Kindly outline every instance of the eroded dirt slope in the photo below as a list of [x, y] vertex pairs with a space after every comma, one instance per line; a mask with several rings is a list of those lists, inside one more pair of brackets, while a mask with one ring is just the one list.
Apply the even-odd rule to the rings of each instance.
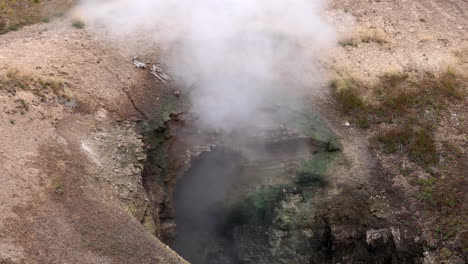
[[142, 165], [146, 157], [141, 138], [136, 131], [135, 124], [122, 120], [142, 120], [146, 114], [136, 108], [131, 95], [141, 90], [151, 91], [142, 80], [146, 74], [132, 66], [131, 56], [123, 55], [98, 42], [83, 30], [74, 28], [68, 19], [60, 19], [47, 24], [39, 24], [0, 36], [0, 124], [0, 182], [0, 263], [180, 263], [185, 262], [153, 235], [155, 227], [148, 211], [148, 200], [142, 186], [141, 173]]

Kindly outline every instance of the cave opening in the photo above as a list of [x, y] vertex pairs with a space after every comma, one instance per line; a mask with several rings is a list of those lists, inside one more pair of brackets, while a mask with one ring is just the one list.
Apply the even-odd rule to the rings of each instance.
[[229, 189], [238, 175], [242, 174], [241, 155], [234, 151], [222, 148], [214, 148], [192, 159], [190, 168], [177, 182], [174, 193], [175, 217], [177, 229], [172, 246], [179, 254], [191, 263], [195, 264], [218, 263], [238, 263], [234, 254], [230, 249], [232, 245], [230, 239], [223, 232], [224, 219], [222, 211], [228, 199]]
[[213, 147], [209, 150], [201, 153], [191, 159], [189, 168], [178, 176], [173, 195], [173, 200], [175, 212], [176, 234], [171, 244], [172, 248], [193, 264], [222, 263], [245, 263], [238, 259], [240, 254], [245, 259], [244, 249], [239, 250], [239, 241], [246, 239], [249, 243], [257, 243], [262, 244], [262, 250], [268, 247], [268, 238], [249, 238], [239, 233], [245, 228], [256, 228], [255, 233], [263, 233], [260, 229], [266, 228], [272, 224], [277, 213], [276, 205], [288, 195], [301, 192], [297, 172], [303, 164], [311, 159], [323, 150], [323, 146], [313, 139], [305, 137], [296, 137], [284, 138], [281, 137], [252, 143]]

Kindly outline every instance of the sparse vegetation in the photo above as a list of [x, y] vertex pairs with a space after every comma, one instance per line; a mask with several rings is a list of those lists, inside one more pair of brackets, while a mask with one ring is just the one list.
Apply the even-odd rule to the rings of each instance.
[[54, 192], [57, 194], [62, 195], [64, 193], [64, 189], [63, 185], [59, 182], [56, 182], [54, 185]]
[[[423, 131], [431, 131], [431, 125], [436, 124], [441, 113], [452, 100], [461, 100], [466, 95], [466, 86], [467, 78], [456, 74], [452, 70], [448, 69], [438, 75], [430, 73], [416, 73], [410, 74], [401, 72], [385, 74], [379, 77], [378, 82], [368, 87], [357, 79], [342, 73], [337, 75], [331, 80], [330, 85], [337, 101], [340, 105], [345, 113], [351, 115], [363, 125], [368, 126], [373, 123], [376, 124], [382, 123], [397, 124], [401, 126], [410, 124], [421, 127], [418, 142], [424, 145], [427, 134]], [[363, 95], [363, 90], [372, 90], [374, 99], [370, 102], [366, 101]], [[389, 134], [394, 134], [398, 131], [394, 131]]]
[[361, 83], [356, 79], [350, 76], [344, 75], [346, 76], [338, 76], [330, 81], [330, 85], [333, 90], [335, 96], [342, 108], [345, 113], [353, 113], [365, 110], [366, 109], [366, 105], [359, 91], [362, 87], [362, 83]]
[[[452, 116], [449, 110], [454, 106], [462, 104], [466, 98], [468, 78], [449, 69], [437, 74], [413, 71], [388, 73], [380, 76], [374, 84], [365, 84], [342, 73], [337, 75], [330, 83], [337, 101], [345, 114], [360, 127], [371, 127], [373, 132], [372, 142], [375, 147], [381, 149], [384, 153], [402, 155], [403, 159], [408, 161], [399, 172], [403, 174], [416, 188], [413, 195], [431, 216], [431, 220], [438, 224], [434, 231], [434, 235], [438, 240], [443, 241], [454, 238], [464, 228], [462, 223], [465, 199], [466, 178], [463, 166], [459, 167], [465, 152], [458, 147], [447, 142], [438, 142], [436, 136], [439, 130], [446, 128], [440, 124], [446, 123], [447, 116]], [[362, 91], [367, 91], [365, 98]], [[448, 255], [448, 251], [442, 254]]]
[[433, 194], [435, 190], [435, 183], [437, 182], [437, 178], [433, 177], [429, 177], [425, 179], [417, 179], [415, 183], [422, 187], [420, 192], [416, 194], [416, 198], [423, 201], [427, 201], [433, 205], [437, 205], [437, 201], [434, 199]]
[[72, 26], [78, 29], [83, 29], [85, 27], [85, 23], [81, 20], [77, 18], [76, 18], [72, 20]]
[[338, 42], [339, 45], [343, 47], [358, 47], [358, 46], [360, 42], [365, 43], [369, 43], [373, 42], [375, 43], [382, 44], [381, 45], [389, 42], [389, 38], [386, 33], [380, 30], [373, 28], [368, 28], [364, 29], [361, 29], [357, 34], [357, 36], [353, 36], [345, 38], [339, 41]]
[[[447, 113], [445, 111], [449, 105], [466, 98], [466, 90], [467, 78], [457, 74], [450, 68], [438, 74], [423, 72], [412, 72], [406, 73], [400, 72], [388, 73], [380, 76], [376, 83], [367, 87], [361, 82], [344, 74], [338, 75], [331, 81], [330, 85], [333, 90], [334, 94], [344, 113], [348, 115], [360, 127], [364, 128], [383, 123], [387, 125], [376, 131], [373, 140], [385, 153], [404, 153], [413, 162], [419, 165], [430, 173], [435, 175], [435, 168], [441, 168], [440, 160], [441, 154], [438, 148], [434, 134], [438, 125]], [[421, 188], [420, 192], [416, 195], [418, 199], [450, 208], [460, 203], [456, 197], [446, 195], [447, 191], [440, 191], [445, 188], [451, 188], [451, 184], [441, 182], [436, 185], [432, 177], [430, 182], [418, 181]], [[372, 91], [373, 101], [364, 99], [362, 91], [367, 89]], [[455, 151], [452, 160], [457, 158]]]
[[393, 129], [379, 132], [375, 137], [378, 142], [382, 143], [383, 147], [386, 152], [391, 153], [398, 151], [402, 151], [406, 152], [410, 159], [422, 166], [427, 167], [436, 165], [439, 159], [431, 129], [427, 127], [416, 124], [413, 125], [407, 124], [402, 127], [398, 127]]
[[[25, 72], [21, 72], [16, 69], [9, 69], [4, 77], [0, 76], [0, 89], [5, 90], [14, 96], [16, 94], [18, 89], [30, 91], [39, 97], [45, 99], [47, 94], [51, 92], [61, 99], [66, 101], [70, 101], [74, 100], [74, 96], [64, 81], [56, 78], [47, 78], [37, 77], [31, 74]], [[22, 110], [29, 111], [29, 104], [25, 101], [21, 99], [18, 99], [17, 102]]]
[[358, 40], [355, 38], [348, 38], [341, 40], [337, 43], [341, 46], [344, 47], [349, 46], [354, 47], [358, 47]]
[[359, 32], [359, 37], [362, 42], [366, 43], [375, 42], [373, 43], [383, 44], [388, 42], [389, 41], [389, 37], [383, 31], [373, 28], [367, 28], [369, 29], [364, 29]]
[[65, 13], [73, 6], [76, 1], [74, 0], [50, 0], [46, 1], [36, 0], [17, 0], [13, 1], [7, 0], [0, 0], [0, 34], [4, 34], [13, 31], [17, 30], [21, 27], [41, 22], [49, 22], [51, 18], [62, 16]]
[[18, 108], [23, 111], [29, 111], [29, 104], [23, 99], [19, 99], [14, 101], [18, 103]]

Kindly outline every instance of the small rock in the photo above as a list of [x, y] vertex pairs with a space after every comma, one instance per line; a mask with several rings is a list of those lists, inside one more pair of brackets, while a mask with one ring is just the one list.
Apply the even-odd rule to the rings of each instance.
[[457, 29], [461, 30], [465, 27], [462, 26], [458, 26]]
[[395, 243], [396, 248], [401, 250], [403, 242], [402, 244], [402, 241], [400, 231], [398, 228], [391, 227], [390, 229], [393, 239], [394, 245]]
[[411, 165], [409, 161], [405, 160], [404, 160], [402, 164], [402, 169], [410, 169], [411, 167]]
[[180, 91], [176, 90], [176, 92], [175, 90], [173, 94], [177, 97], [180, 97], [181, 93]]
[[138, 68], [145, 69], [146, 67], [146, 63], [141, 62], [137, 56], [135, 56], [132, 61], [133, 61], [134, 66]]
[[435, 264], [436, 262], [436, 258], [435, 253], [427, 251], [426, 250], [423, 254], [424, 256], [423, 263], [426, 264]]
[[386, 245], [389, 239], [389, 230], [387, 229], [381, 229], [377, 230], [371, 229], [366, 231], [366, 241], [368, 245], [375, 248], [382, 247]]
[[347, 128], [348, 126], [349, 128], [350, 124], [349, 122], [345, 122], [344, 124]]

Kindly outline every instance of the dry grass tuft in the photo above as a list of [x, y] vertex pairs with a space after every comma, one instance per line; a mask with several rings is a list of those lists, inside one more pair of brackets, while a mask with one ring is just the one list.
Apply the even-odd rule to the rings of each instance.
[[437, 165], [439, 158], [437, 151], [432, 129], [426, 125], [417, 125], [405, 124], [405, 125], [384, 131], [379, 132], [374, 138], [383, 145], [383, 149], [388, 153], [393, 153], [399, 151], [406, 152], [410, 159], [411, 160], [425, 167], [433, 166]]
[[84, 21], [78, 18], [74, 18], [72, 21], [72, 26], [75, 28], [79, 29], [83, 29], [85, 26], [85, 25]]
[[386, 33], [380, 30], [373, 28], [366, 28], [368, 29], [364, 29], [360, 30], [359, 35], [360, 40], [365, 43], [376, 42], [374, 43], [383, 44], [388, 43], [390, 38], [389, 37]]
[[17, 90], [24, 90], [33, 92], [36, 95], [44, 99], [50, 91], [58, 97], [67, 101], [71, 101], [74, 100], [74, 96], [67, 86], [66, 82], [60, 79], [54, 78], [47, 78], [37, 77], [30, 73], [24, 72], [17, 69], [9, 69], [3, 78], [0, 75], [0, 88], [12, 94], [16, 94]]
[[390, 38], [386, 33], [380, 30], [373, 28], [363, 28], [365, 29], [360, 29], [357, 34], [357, 36], [352, 36], [344, 38], [338, 42], [339, 45], [343, 47], [358, 47], [359, 43], [369, 43], [373, 42], [375, 43], [382, 44], [381, 45], [389, 42]]
[[333, 90], [334, 95], [341, 105], [345, 113], [349, 113], [366, 109], [366, 105], [359, 91], [362, 84], [355, 78], [348, 75], [342, 76], [338, 75], [330, 81], [330, 85]]

